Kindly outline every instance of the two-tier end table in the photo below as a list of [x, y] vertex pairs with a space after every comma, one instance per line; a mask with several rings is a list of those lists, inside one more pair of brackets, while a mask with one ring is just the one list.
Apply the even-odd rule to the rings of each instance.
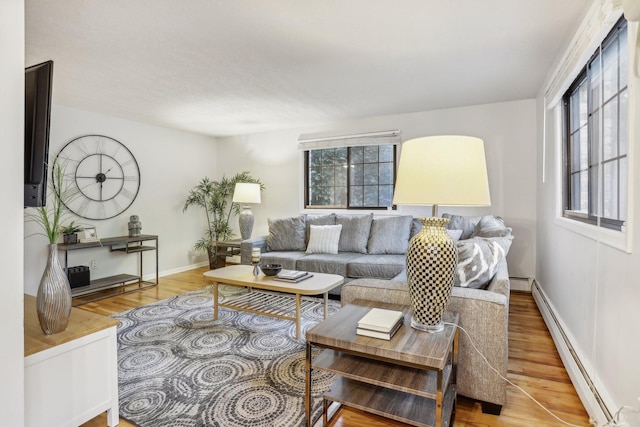
[[[338, 377], [323, 397], [323, 421], [326, 426], [330, 420], [330, 406], [334, 402], [416, 426], [440, 427], [452, 425], [455, 413], [458, 340], [458, 314], [446, 312], [443, 320], [448, 323], [442, 333], [429, 333], [416, 330], [410, 327], [411, 307], [357, 300], [306, 332], [306, 410], [308, 426], [313, 426], [311, 400], [312, 370], [329, 371]], [[357, 322], [373, 307], [402, 311], [404, 315], [404, 324], [389, 341], [356, 334]], [[322, 349], [314, 358], [313, 353], [314, 347]]]

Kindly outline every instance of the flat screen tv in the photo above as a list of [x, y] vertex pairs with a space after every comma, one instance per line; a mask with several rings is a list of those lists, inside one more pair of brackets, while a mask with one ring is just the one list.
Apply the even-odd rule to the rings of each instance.
[[48, 156], [52, 85], [53, 61], [48, 61], [25, 69], [25, 117], [24, 144], [24, 206], [37, 207], [46, 205], [47, 181], [47, 166]]

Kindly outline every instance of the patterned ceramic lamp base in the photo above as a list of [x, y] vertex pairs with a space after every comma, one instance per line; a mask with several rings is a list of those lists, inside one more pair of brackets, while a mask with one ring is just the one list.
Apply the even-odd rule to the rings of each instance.
[[241, 240], [248, 240], [251, 236], [254, 223], [254, 217], [252, 212], [249, 206], [243, 206], [243, 209], [239, 216], [239, 227], [241, 235]]
[[411, 326], [416, 329], [431, 332], [439, 332], [443, 330], [442, 317], [448, 303], [454, 280], [455, 269], [457, 262], [457, 248], [446, 231], [445, 227], [449, 220], [444, 218], [422, 218], [423, 227], [420, 232], [411, 239], [407, 255], [407, 272], [410, 296], [413, 310], [413, 316], [411, 320]]

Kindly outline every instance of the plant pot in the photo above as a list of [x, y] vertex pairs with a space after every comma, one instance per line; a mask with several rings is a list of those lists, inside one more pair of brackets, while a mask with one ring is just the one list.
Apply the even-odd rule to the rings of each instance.
[[78, 237], [77, 233], [74, 233], [70, 234], [63, 234], [63, 240], [64, 244], [74, 244], [78, 242]]
[[38, 290], [36, 300], [37, 312], [40, 324], [42, 329], [45, 334], [49, 335], [64, 331], [66, 329], [71, 312], [72, 303], [71, 292], [69, 282], [64, 270], [59, 263], [57, 244], [50, 244], [47, 264], [43, 273]]

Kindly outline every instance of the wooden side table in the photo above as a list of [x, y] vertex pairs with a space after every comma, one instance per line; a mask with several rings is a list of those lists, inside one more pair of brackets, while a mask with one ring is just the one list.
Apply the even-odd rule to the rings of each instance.
[[214, 253], [215, 261], [215, 268], [221, 268], [226, 266], [226, 257], [231, 256], [239, 255], [241, 252], [241, 239], [232, 239], [234, 240], [223, 241], [219, 241], [215, 242], [215, 255]]
[[[458, 339], [457, 327], [446, 324], [444, 332], [433, 334], [416, 330], [410, 327], [411, 309], [405, 306], [357, 300], [307, 332], [306, 361], [306, 404], [307, 426], [313, 425], [311, 404], [312, 370], [321, 370], [330, 372], [338, 376], [328, 392], [324, 394], [323, 416], [324, 426], [330, 421], [329, 406], [334, 402], [416, 426], [431, 427], [449, 426], [453, 424], [457, 394], [456, 390]], [[356, 335], [357, 322], [373, 307], [403, 311], [405, 323], [390, 341]], [[443, 321], [457, 325], [459, 320], [458, 314], [447, 312]], [[316, 357], [312, 357], [314, 346], [323, 349]]]

